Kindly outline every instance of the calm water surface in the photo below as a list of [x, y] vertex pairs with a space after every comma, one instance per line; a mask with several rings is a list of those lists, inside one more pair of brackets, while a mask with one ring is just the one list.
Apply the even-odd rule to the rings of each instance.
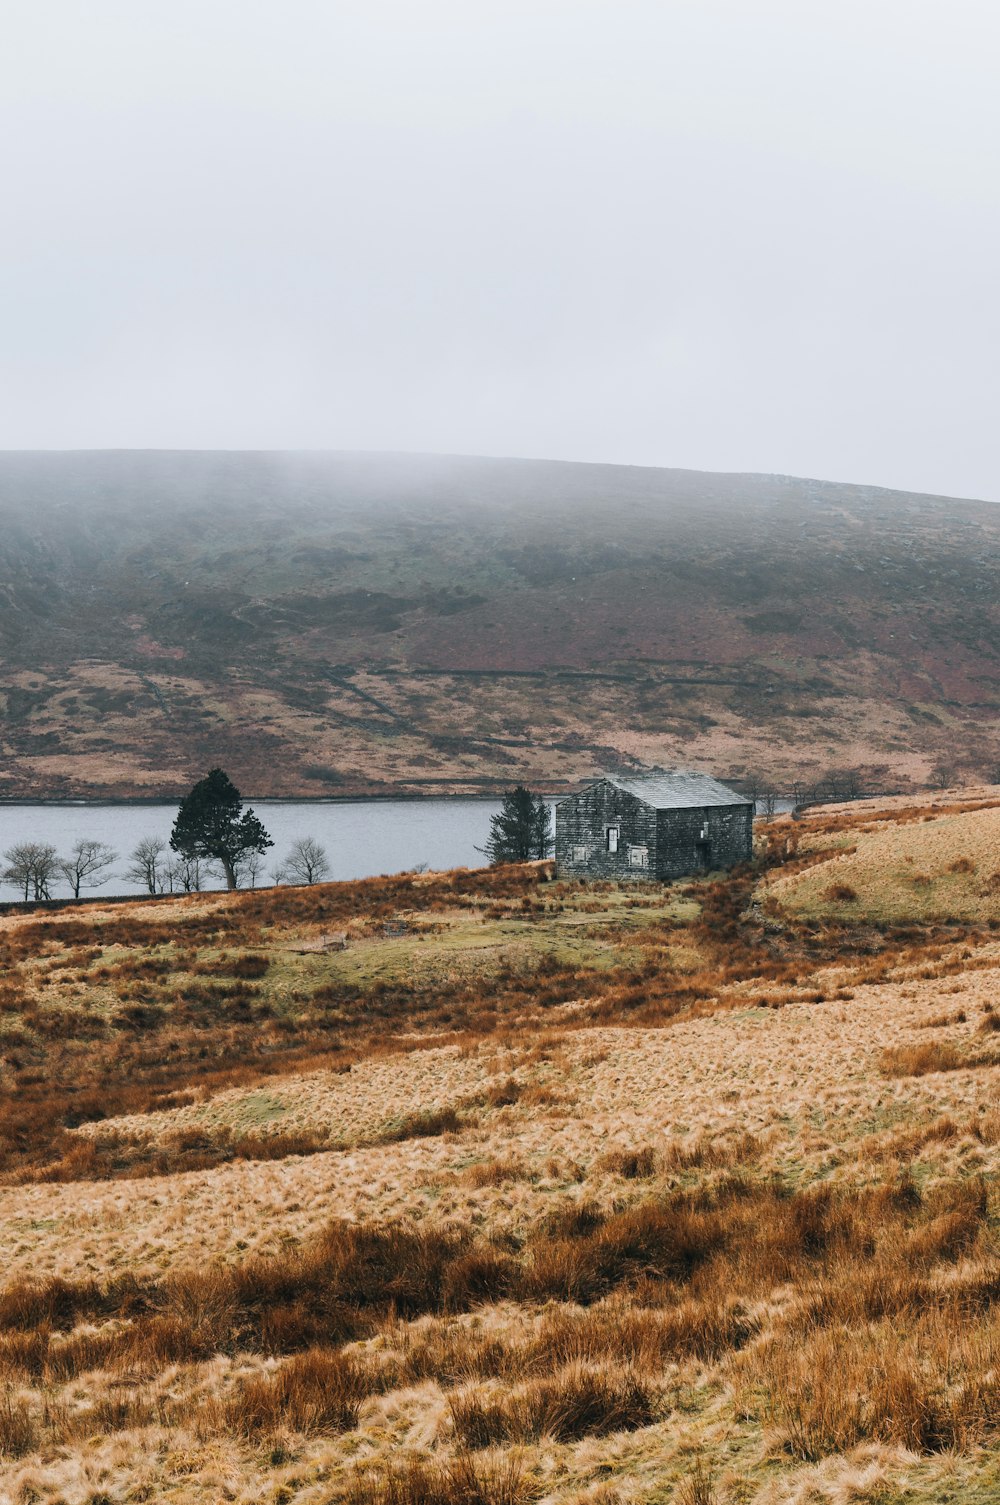
[[[425, 864], [431, 869], [485, 865], [480, 850], [488, 837], [491, 817], [500, 807], [500, 801], [468, 798], [310, 802], [258, 802], [254, 807], [276, 845], [265, 855], [265, 870], [258, 879], [258, 886], [266, 885], [294, 842], [310, 835], [326, 849], [333, 879], [351, 879], [394, 873]], [[25, 841], [52, 843], [60, 853], [67, 853], [79, 838], [97, 839], [111, 846], [119, 855], [104, 885], [88, 894], [138, 894], [145, 890], [124, 876], [132, 849], [144, 837], [168, 839], [177, 810], [177, 803], [138, 806], [107, 804], [11, 804], [0, 804], [0, 852]], [[0, 882], [0, 899], [19, 898], [18, 891]], [[52, 885], [52, 897], [68, 897], [69, 888], [58, 881]], [[205, 879], [205, 887], [224, 887], [222, 880]], [[791, 809], [791, 801], [781, 800], [778, 809]]]
[[[265, 855], [265, 873], [258, 878], [258, 886], [271, 882], [271, 871], [281, 864], [293, 842], [310, 835], [326, 849], [333, 879], [351, 879], [398, 872], [424, 863], [431, 869], [484, 865], [485, 859], [475, 848], [485, 845], [492, 815], [499, 809], [499, 800], [444, 798], [412, 801], [258, 802], [254, 807], [276, 845]], [[88, 893], [140, 893], [144, 890], [124, 877], [129, 854], [141, 838], [157, 836], [167, 841], [177, 811], [177, 803], [158, 805], [68, 804], [62, 805], [0, 804], [0, 852], [24, 841], [50, 842], [63, 854], [81, 837], [106, 842], [120, 855], [105, 885]], [[10, 885], [0, 884], [0, 898], [20, 897]], [[64, 882], [52, 886], [53, 898], [70, 894]], [[225, 886], [218, 879], [209, 886]]]

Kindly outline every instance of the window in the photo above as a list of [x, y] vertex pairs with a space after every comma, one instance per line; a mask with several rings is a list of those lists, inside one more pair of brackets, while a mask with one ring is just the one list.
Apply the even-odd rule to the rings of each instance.
[[609, 853], [617, 853], [619, 847], [620, 827], [616, 825], [607, 826], [606, 835], [606, 848]]
[[571, 860], [575, 863], [584, 863], [588, 861], [591, 853], [590, 847], [586, 845], [573, 845]]
[[628, 860], [630, 868], [644, 869], [648, 868], [648, 846], [631, 845], [628, 849]]

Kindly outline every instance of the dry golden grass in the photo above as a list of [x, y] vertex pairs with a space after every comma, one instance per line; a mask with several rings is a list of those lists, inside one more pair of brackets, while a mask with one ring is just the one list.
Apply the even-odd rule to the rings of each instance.
[[[839, 1505], [997, 1498], [1000, 1250], [995, 1235], [1000, 1137], [1000, 942], [987, 911], [922, 919], [925, 891], [911, 882], [895, 916], [884, 914], [884, 849], [931, 877], [931, 894], [981, 881], [997, 811], [951, 797], [932, 810], [851, 808], [772, 826], [766, 872], [650, 892], [546, 882], [540, 870], [420, 878], [0, 920], [6, 970], [0, 984], [0, 1267], [0, 1499], [70, 1504], [151, 1499], [376, 1505], [631, 1505], [650, 1499], [698, 1505]], [[290, 949], [332, 925], [351, 930], [354, 959]], [[847, 862], [855, 898], [799, 904], [797, 883], [826, 895]], [[406, 912], [412, 924], [406, 944], [383, 938], [384, 917]]]
[[903, 807], [878, 817], [874, 811], [863, 824], [856, 813], [840, 819], [851, 828], [829, 831], [832, 816], [824, 811], [795, 823], [775, 824], [775, 833], [794, 840], [799, 858], [814, 854], [824, 859], [795, 873], [776, 875], [767, 886], [768, 893], [786, 909], [799, 916], [863, 916], [879, 922], [944, 919], [980, 921], [1000, 918], [1000, 809], [995, 802], [972, 809], [950, 806]]

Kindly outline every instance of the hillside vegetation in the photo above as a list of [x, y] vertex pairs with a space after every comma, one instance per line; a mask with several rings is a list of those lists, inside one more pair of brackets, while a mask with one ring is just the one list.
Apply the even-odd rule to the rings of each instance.
[[[372, 1505], [890, 1505], [993, 1501], [1000, 1489], [1000, 1102], [1000, 887], [989, 882], [1000, 791], [981, 789], [776, 820], [762, 829], [754, 870], [659, 887], [553, 881], [548, 864], [9, 915], [0, 918], [0, 1498], [71, 1505], [150, 1500]], [[913, 858], [928, 885], [889, 883]]]
[[0, 455], [0, 623], [4, 751], [0, 795], [159, 795], [186, 790], [193, 774], [221, 763], [252, 796], [495, 789], [520, 779], [554, 791], [607, 768], [680, 762], [732, 777], [751, 769], [784, 785], [812, 782], [834, 768], [860, 768], [875, 787], [904, 787], [946, 774], [993, 778], [997, 760], [1000, 513], [991, 505], [789, 478], [502, 460], [388, 456], [122, 452]]

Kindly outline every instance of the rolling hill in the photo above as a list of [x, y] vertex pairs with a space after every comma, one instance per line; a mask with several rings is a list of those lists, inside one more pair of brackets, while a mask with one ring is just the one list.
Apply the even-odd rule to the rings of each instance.
[[814, 783], [832, 769], [859, 768], [873, 785], [905, 788], [938, 776], [992, 777], [1000, 757], [1000, 512], [993, 505], [794, 478], [459, 457], [190, 452], [81, 452], [0, 454], [0, 642], [3, 706], [0, 796], [31, 797], [173, 795], [218, 762], [253, 796], [496, 790], [519, 778], [556, 792], [603, 768], [687, 762], [733, 778], [750, 770], [783, 786]]

